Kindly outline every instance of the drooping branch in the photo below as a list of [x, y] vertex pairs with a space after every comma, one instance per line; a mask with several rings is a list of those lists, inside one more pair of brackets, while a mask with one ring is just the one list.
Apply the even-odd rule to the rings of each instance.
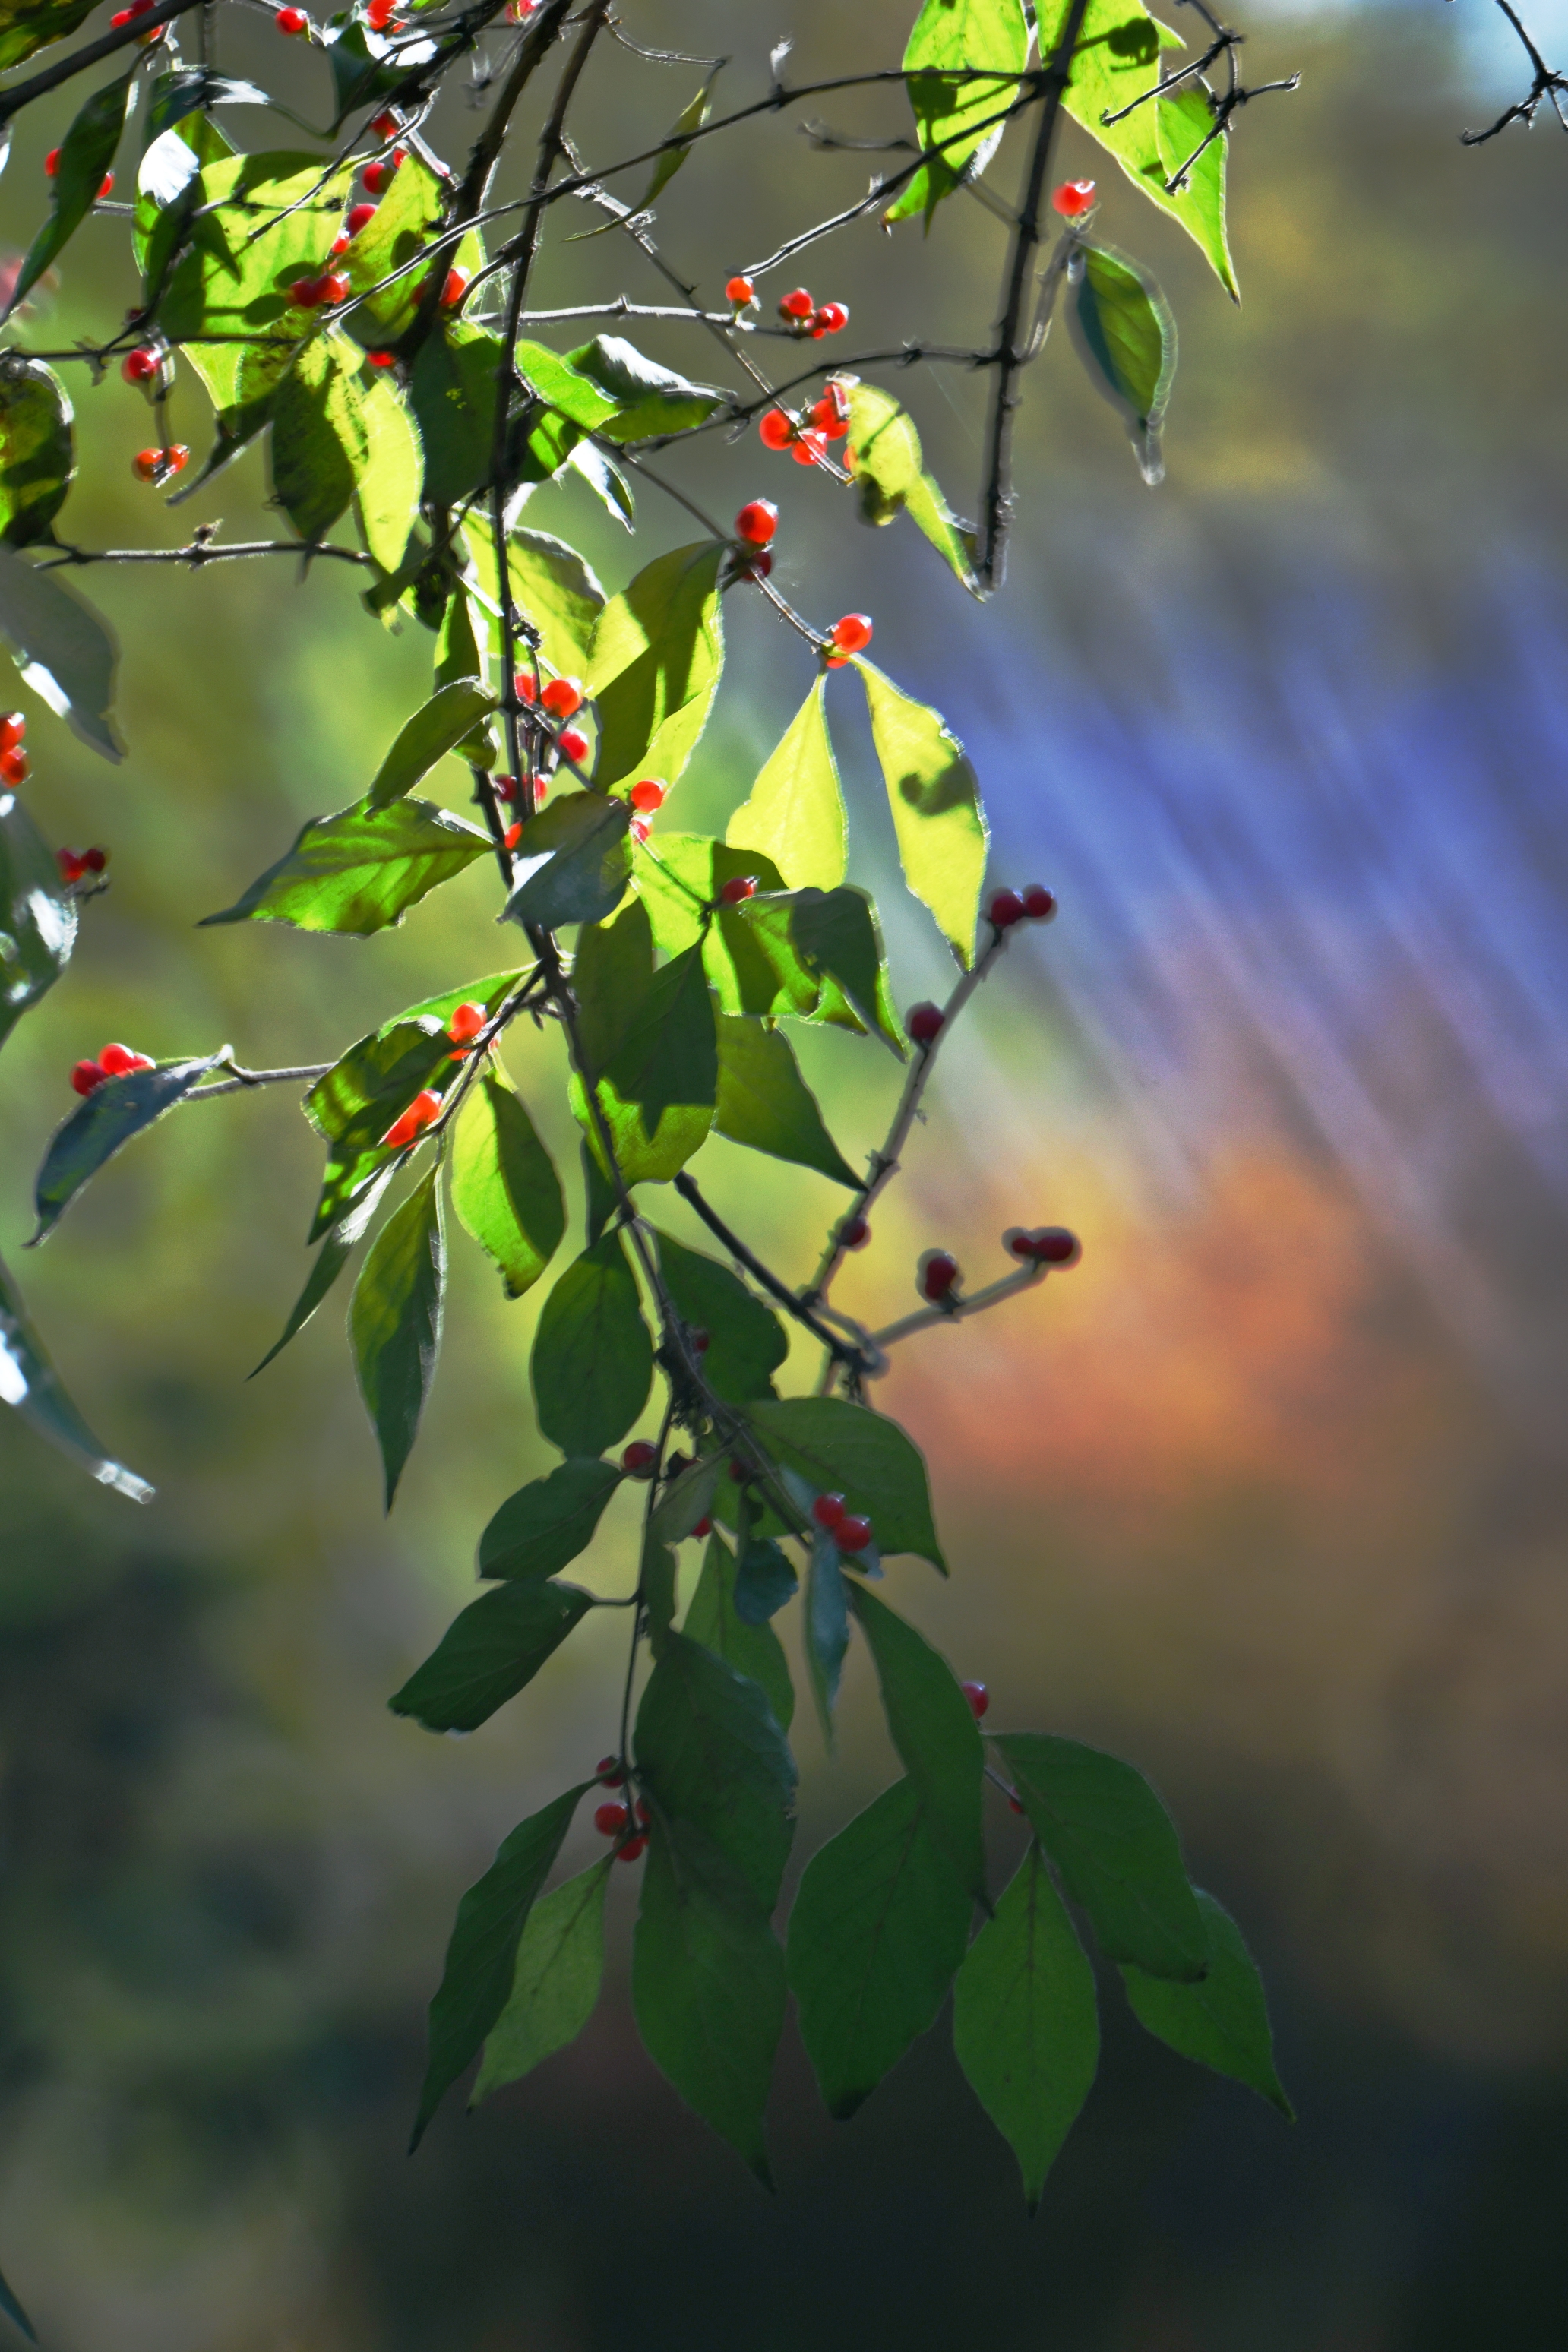
[[1526, 97], [1510, 106], [1485, 130], [1462, 131], [1459, 143], [1473, 146], [1490, 141], [1516, 121], [1532, 128], [1542, 100], [1549, 99], [1561, 125], [1568, 131], [1568, 115], [1564, 111], [1563, 98], [1568, 92], [1568, 77], [1549, 67], [1539, 48], [1509, 0], [1497, 0], [1497, 5], [1523, 46], [1532, 71], [1531, 87]]

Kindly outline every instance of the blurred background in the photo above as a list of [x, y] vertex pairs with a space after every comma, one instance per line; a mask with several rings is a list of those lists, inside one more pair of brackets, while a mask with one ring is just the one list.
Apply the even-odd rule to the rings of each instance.
[[[528, 1393], [533, 1300], [512, 1306], [456, 1236], [447, 1351], [398, 1511], [384, 1523], [336, 1301], [259, 1381], [304, 1264], [319, 1150], [287, 1092], [219, 1103], [161, 1128], [107, 1172], [37, 1256], [22, 1257], [30, 1172], [67, 1109], [67, 1071], [110, 1036], [156, 1055], [232, 1041], [255, 1064], [330, 1056], [433, 988], [505, 967], [481, 872], [367, 944], [195, 919], [230, 902], [308, 816], [362, 791], [422, 688], [432, 642], [357, 610], [353, 577], [100, 571], [77, 583], [113, 619], [129, 758], [110, 771], [28, 698], [31, 803], [50, 839], [113, 848], [112, 887], [86, 920], [76, 963], [6, 1053], [0, 1244], [104, 1442], [159, 1487], [139, 1512], [0, 1416], [0, 2260], [50, 2343], [73, 2352], [1523, 2352], [1568, 2337], [1568, 824], [1562, 386], [1568, 372], [1568, 149], [1551, 119], [1467, 152], [1459, 133], [1529, 83], [1482, 0], [1301, 9], [1252, 6], [1250, 79], [1302, 69], [1238, 121], [1231, 225], [1245, 306], [1235, 309], [1193, 248], [1071, 132], [1063, 172], [1099, 173], [1108, 234], [1160, 277], [1182, 336], [1166, 481], [1141, 481], [1114, 417], [1054, 337], [1028, 385], [1019, 444], [1022, 509], [1006, 593], [982, 611], [908, 526], [853, 527], [826, 483], [748, 442], [681, 477], [719, 510], [770, 493], [784, 509], [778, 577], [822, 619], [863, 607], [892, 675], [936, 700], [975, 755], [994, 829], [994, 880], [1048, 882], [1061, 914], [1015, 939], [842, 1302], [877, 1319], [913, 1304], [913, 1264], [937, 1242], [975, 1284], [1011, 1223], [1066, 1222], [1084, 1237], [1083, 1265], [1005, 1313], [909, 1347], [877, 1398], [930, 1452], [952, 1577], [909, 1560], [892, 1593], [959, 1669], [990, 1684], [994, 1723], [1067, 1730], [1133, 1758], [1177, 1811], [1195, 1874], [1239, 1915], [1269, 1985], [1295, 2129], [1142, 2037], [1107, 1986], [1099, 2088], [1058, 2164], [1038, 2220], [1025, 2219], [1010, 2158], [969, 2097], [939, 2027], [847, 2127], [824, 2116], [790, 2039], [773, 2118], [781, 2194], [766, 2200], [643, 2056], [625, 1983], [633, 1887], [616, 1885], [610, 1981], [584, 2041], [471, 2118], [452, 2102], [412, 2164], [403, 2154], [453, 1903], [498, 1837], [611, 1743], [618, 1628], [589, 1625], [519, 1702], [466, 1741], [437, 1742], [386, 1713], [384, 1699], [470, 1593], [479, 1528], [504, 1495], [545, 1465]], [[661, 200], [658, 236], [708, 289], [864, 186], [867, 159], [814, 151], [787, 118], [700, 152]], [[991, 321], [1003, 232], [976, 203], [954, 202], [924, 241], [858, 228], [809, 257], [817, 297], [853, 307], [848, 346], [911, 333], [979, 342]], [[274, 528], [254, 457], [174, 516], [131, 479], [140, 396], [69, 371], [83, 478], [60, 527], [83, 546], [174, 543], [194, 518]], [[723, 89], [763, 87], [767, 49], [786, 30], [793, 73], [882, 64], [910, 16], [810, 0], [763, 15], [716, 0], [627, 0], [627, 29], [652, 46], [734, 56]], [[809, 682], [810, 661], [739, 595], [729, 600], [731, 679], [696, 762], [662, 823], [717, 826]], [[852, 808], [854, 874], [879, 892], [902, 1003], [942, 988], [944, 953], [918, 909], [900, 908], [863, 709], [849, 679], [831, 693]], [[803, 1276], [837, 1195], [721, 1141], [703, 1159], [711, 1193]], [[853, 1660], [836, 1765], [802, 1712], [803, 1853], [892, 1776], [868, 1677]], [[94, 331], [132, 299], [121, 225], [89, 225], [20, 339], [41, 349]], [[596, 161], [662, 131], [690, 93], [691, 67], [606, 57], [585, 141]], [[984, 386], [953, 370], [900, 380], [944, 485], [973, 510]], [[637, 550], [577, 485], [537, 495], [539, 527], [584, 544], [610, 586], [689, 526], [643, 491]], [[799, 1048], [852, 1156], [887, 1116], [896, 1073], [873, 1046], [807, 1035]], [[614, 238], [556, 243], [540, 301], [660, 297], [647, 267]], [[24, 246], [70, 96], [23, 117], [3, 190], [5, 239]], [[226, 32], [223, 61], [324, 110], [325, 67], [279, 45], [264, 14]], [[519, 1035], [508, 1059], [574, 1178], [551, 1040]], [[891, 100], [845, 103], [846, 134], [901, 129]], [[586, 1580], [626, 1578], [625, 1521], [610, 1522]], [[175, 429], [200, 450], [208, 419], [182, 379]], [[699, 375], [710, 355], [674, 335], [641, 340]], [[461, 154], [472, 120], [455, 98], [437, 134]], [[254, 110], [227, 118], [241, 144], [278, 143]], [[1531, 17], [1551, 58], [1568, 7]]]

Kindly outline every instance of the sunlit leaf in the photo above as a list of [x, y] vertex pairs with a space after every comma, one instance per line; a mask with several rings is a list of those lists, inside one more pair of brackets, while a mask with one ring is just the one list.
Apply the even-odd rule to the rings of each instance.
[[492, 849], [488, 835], [426, 800], [405, 798], [379, 809], [367, 799], [332, 815], [308, 821], [285, 856], [256, 880], [232, 907], [203, 919], [207, 925], [251, 919], [282, 921], [302, 929], [365, 936], [399, 922], [407, 908]]
[[5, 310], [8, 318], [57, 257], [98, 201], [100, 189], [113, 163], [123, 128], [135, 68], [92, 92], [76, 114], [58, 152], [56, 168], [49, 184], [51, 212], [18, 269]]
[[[305, 151], [270, 151], [245, 155], [223, 155], [202, 165], [189, 248], [175, 266], [158, 306], [157, 323], [171, 341], [186, 345], [182, 356], [205, 379], [216, 352], [225, 384], [231, 383], [234, 360], [221, 352], [222, 341], [276, 335], [286, 350], [298, 342], [314, 323], [314, 314], [292, 303], [293, 283], [320, 274], [353, 181], [352, 163], [325, 171], [321, 158]], [[208, 384], [217, 407], [233, 396]]]
[[1154, 281], [1125, 257], [1100, 247], [1081, 246], [1069, 267], [1068, 321], [1075, 343], [1092, 383], [1123, 418], [1144, 480], [1154, 485], [1163, 478], [1161, 433], [1177, 353], [1174, 320]]
[[57, 1129], [47, 1150], [34, 1189], [37, 1224], [29, 1247], [44, 1239], [84, 1185], [128, 1142], [177, 1106], [224, 1059], [221, 1053], [131, 1072], [101, 1081]]
[[[895, 221], [923, 212], [928, 221], [937, 203], [959, 184], [967, 165], [982, 170], [1002, 134], [994, 121], [1012, 101], [1028, 56], [1029, 32], [1022, 0], [926, 0], [906, 46], [902, 62], [922, 147], [942, 146], [890, 206], [888, 217]], [[981, 80], [953, 79], [963, 69], [998, 77]]]
[[689, 136], [703, 126], [710, 115], [711, 90], [719, 70], [717, 67], [682, 110], [667, 137], [685, 143], [670, 144], [657, 157], [639, 210], [652, 205], [686, 162], [690, 152]]
[[877, 751], [883, 772], [906, 883], [914, 896], [929, 908], [963, 967], [972, 963], [979, 899], [984, 877], [988, 836], [974, 772], [963, 749], [937, 712], [907, 696], [873, 666], [858, 656], [856, 663], [865, 685]]
[[388, 375], [378, 372], [366, 380], [362, 373], [356, 387], [363, 439], [356, 471], [354, 508], [367, 551], [388, 573], [395, 573], [404, 561], [421, 494], [423, 454], [412, 416]]
[[1184, 1983], [1155, 1976], [1134, 1965], [1123, 1965], [1121, 1972], [1132, 2007], [1142, 2024], [1177, 2052], [1258, 2092], [1291, 2121], [1295, 2113], [1276, 2072], [1267, 2004], [1261, 1979], [1236, 1924], [1215, 1899], [1201, 1889], [1194, 1890], [1207, 1936], [1207, 1969], [1201, 1981]]
[[580, 1555], [593, 1538], [604, 1509], [624, 1477], [619, 1468], [596, 1457], [567, 1459], [543, 1478], [532, 1481], [503, 1503], [487, 1526], [479, 1547], [479, 1572], [483, 1577], [501, 1579], [542, 1578], [552, 1575]]
[[493, 465], [497, 391], [504, 353], [500, 341], [489, 332], [459, 320], [444, 324], [423, 343], [412, 372], [409, 394], [425, 453], [424, 500], [437, 507], [454, 506], [489, 482]]
[[541, 635], [540, 653], [546, 670], [563, 675], [582, 675], [587, 668], [594, 631], [606, 598], [595, 572], [581, 555], [563, 541], [534, 530], [515, 530], [509, 539], [509, 579], [512, 597]]
[[624, 1436], [645, 1404], [652, 1377], [653, 1345], [641, 1312], [637, 1283], [620, 1234], [611, 1234], [584, 1252], [559, 1276], [541, 1311], [532, 1352], [531, 1371], [541, 1431], [567, 1455], [600, 1455]]
[[616, 414], [617, 404], [615, 398], [602, 390], [589, 377], [579, 373], [573, 362], [533, 340], [521, 339], [514, 349], [518, 372], [534, 394], [584, 430], [593, 433]]
[[723, 542], [702, 541], [658, 557], [605, 607], [596, 625], [586, 688], [595, 699], [600, 730], [596, 781], [605, 792], [647, 774], [672, 783], [682, 772], [705, 726], [722, 667], [723, 645], [717, 578], [727, 551]]
[[847, 858], [847, 820], [841, 784], [825, 717], [826, 677], [818, 678], [783, 739], [760, 772], [746, 801], [731, 816], [725, 836], [727, 845], [758, 850], [770, 858], [785, 886], [793, 889], [810, 885], [830, 891], [844, 880]]
[[973, 565], [973, 547], [950, 509], [939, 485], [923, 467], [921, 444], [912, 418], [891, 396], [876, 385], [855, 382], [848, 391], [849, 429], [846, 444], [846, 462], [855, 478], [862, 519], [874, 525], [886, 526], [905, 511], [937, 548], [966, 587], [978, 593]]
[[469, 1089], [458, 1118], [452, 1150], [452, 1201], [460, 1222], [498, 1264], [508, 1297], [520, 1297], [540, 1278], [559, 1244], [565, 1228], [565, 1207], [559, 1177], [523, 1104], [501, 1076], [488, 1070]]
[[380, 765], [366, 797], [366, 805], [377, 810], [405, 797], [416, 783], [468, 734], [475, 723], [496, 708], [498, 697], [471, 676], [440, 688], [404, 726]]
[[361, 1268], [351, 1303], [349, 1327], [358, 1383], [378, 1438], [384, 1469], [386, 1507], [390, 1510], [434, 1379], [442, 1330], [447, 1256], [438, 1169], [433, 1166], [386, 1223]]
[[596, 386], [611, 404], [611, 415], [598, 427], [601, 436], [617, 443], [629, 443], [669, 433], [682, 433], [703, 424], [726, 404], [724, 395], [710, 386], [699, 385], [650, 360], [623, 338], [600, 334], [570, 355], [570, 365], [579, 377]]
[[257, 1366], [250, 1377], [267, 1367], [310, 1321], [337, 1281], [355, 1246], [368, 1230], [396, 1164], [390, 1158], [384, 1171], [323, 1238], [314, 1263], [279, 1339]]
[[506, 2007], [486, 2038], [482, 2063], [470, 2098], [470, 2107], [526, 2074], [575, 2039], [590, 2020], [599, 1996], [605, 1960], [605, 1900], [615, 1856], [607, 1854], [585, 1871], [534, 1902], [518, 1948], [511, 1990]]

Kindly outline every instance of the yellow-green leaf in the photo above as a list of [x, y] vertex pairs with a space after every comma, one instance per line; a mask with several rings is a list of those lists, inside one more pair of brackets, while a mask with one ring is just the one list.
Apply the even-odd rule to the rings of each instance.
[[988, 835], [974, 772], [963, 749], [937, 712], [907, 696], [872, 665], [858, 656], [856, 663], [865, 686], [877, 751], [886, 783], [906, 882], [914, 896], [928, 907], [965, 969], [973, 961], [974, 932], [986, 859]]
[[772, 858], [787, 887], [836, 888], [844, 879], [847, 862], [847, 819], [842, 789], [826, 723], [825, 706], [826, 677], [819, 677], [790, 727], [759, 774], [746, 801], [733, 813], [726, 831], [727, 845], [758, 850]]

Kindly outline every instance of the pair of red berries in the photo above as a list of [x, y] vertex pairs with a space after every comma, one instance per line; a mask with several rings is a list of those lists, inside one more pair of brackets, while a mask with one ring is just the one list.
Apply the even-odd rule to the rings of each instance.
[[[95, 845], [79, 852], [64, 846], [57, 852], [57, 862], [62, 881], [68, 887], [76, 885], [87, 875], [102, 875], [109, 862], [110, 852], [101, 846]], [[0, 773], [4, 769], [4, 761], [7, 754], [0, 754]]]
[[[618, 1846], [617, 1860], [631, 1862], [640, 1857], [647, 1843], [646, 1832], [649, 1817], [646, 1805], [639, 1800], [634, 1808], [637, 1832], [628, 1837], [625, 1834], [633, 1825], [634, 1811], [624, 1801], [608, 1800], [597, 1806], [594, 1815], [595, 1828], [606, 1837], [626, 1840]], [[605, 1759], [613, 1765], [616, 1759]]]
[[1061, 1267], [1074, 1265], [1081, 1255], [1081, 1245], [1077, 1236], [1067, 1228], [1045, 1227], [1034, 1229], [1011, 1228], [1003, 1237], [1004, 1244], [1010, 1253], [1023, 1261]]
[[809, 334], [814, 339], [842, 331], [849, 321], [848, 307], [834, 300], [819, 306], [806, 289], [797, 288], [783, 297], [778, 305], [779, 318], [803, 334]]
[[[58, 175], [61, 149], [57, 146], [47, 153], [44, 163], [45, 175], [51, 177]], [[114, 173], [110, 172], [105, 175], [98, 191], [98, 200], [102, 201], [110, 194], [114, 183]], [[138, 9], [125, 12], [110, 20], [112, 25], [118, 26], [142, 11]], [[146, 0], [146, 5], [151, 6], [154, 0]]]
[[344, 217], [343, 227], [330, 247], [330, 257], [335, 257], [346, 250], [348, 246], [375, 217], [377, 205], [365, 200], [351, 205]]
[[70, 1075], [71, 1087], [85, 1098], [108, 1079], [155, 1067], [153, 1058], [138, 1053], [120, 1043], [110, 1043], [102, 1049], [97, 1060], [83, 1060], [75, 1065]]
[[314, 277], [299, 278], [289, 288], [289, 299], [297, 308], [307, 309], [337, 305], [346, 300], [351, 291], [350, 281], [340, 272], [329, 271]]
[[151, 447], [137, 453], [131, 461], [134, 478], [144, 482], [159, 484], [181, 472], [188, 462], [190, 452], [187, 445], [171, 445], [162, 448]]
[[961, 1279], [961, 1267], [949, 1252], [932, 1249], [924, 1253], [918, 1263], [916, 1286], [919, 1295], [930, 1304], [940, 1305], [951, 1299]]
[[988, 918], [998, 930], [1005, 930], [1023, 919], [1048, 920], [1054, 918], [1058, 905], [1054, 894], [1041, 885], [1029, 885], [1022, 894], [1007, 887], [994, 894], [987, 906]]
[[765, 446], [778, 453], [789, 449], [798, 464], [820, 464], [826, 458], [828, 444], [847, 436], [851, 421], [847, 397], [842, 386], [835, 381], [805, 412], [796, 415], [780, 407], [765, 410], [759, 421], [759, 435]]
[[849, 1513], [845, 1496], [837, 1493], [817, 1496], [812, 1506], [812, 1516], [817, 1526], [832, 1535], [840, 1551], [854, 1554], [863, 1551], [873, 1540], [873, 1525], [868, 1517]]

